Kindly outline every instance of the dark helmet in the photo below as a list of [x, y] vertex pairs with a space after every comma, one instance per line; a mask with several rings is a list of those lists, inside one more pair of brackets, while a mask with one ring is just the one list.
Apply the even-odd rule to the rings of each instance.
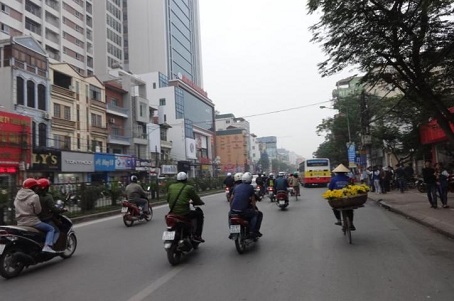
[[38, 185], [42, 190], [46, 189], [50, 187], [51, 183], [47, 178], [41, 178], [37, 180]]
[[33, 178], [27, 178], [23, 183], [23, 188], [26, 188], [31, 189], [37, 186], [38, 186], [38, 181]]

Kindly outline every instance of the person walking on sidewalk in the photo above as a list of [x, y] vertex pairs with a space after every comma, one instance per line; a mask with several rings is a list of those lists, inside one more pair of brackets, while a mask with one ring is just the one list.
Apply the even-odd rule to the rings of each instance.
[[426, 184], [427, 194], [428, 200], [432, 208], [436, 209], [437, 207], [437, 186], [436, 181], [435, 170], [432, 166], [432, 164], [430, 160], [426, 160], [425, 162], [425, 166], [422, 170], [423, 179]]
[[372, 177], [373, 183], [375, 190], [376, 193], [379, 194], [381, 193], [380, 176], [380, 170], [378, 166], [374, 166], [373, 171]]
[[436, 163], [435, 166], [435, 172], [437, 187], [443, 208], [450, 208], [447, 204], [448, 192], [448, 181], [449, 175], [448, 171], [444, 168], [442, 163]]

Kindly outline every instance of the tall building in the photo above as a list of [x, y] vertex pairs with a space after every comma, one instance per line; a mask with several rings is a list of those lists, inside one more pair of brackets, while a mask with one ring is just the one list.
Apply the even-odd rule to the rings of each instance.
[[199, 15], [198, 0], [162, 0], [158, 1], [142, 0], [122, 1], [127, 4], [124, 8], [127, 21], [124, 31], [127, 38], [125, 42], [125, 70], [140, 74], [159, 71], [167, 76], [171, 80], [184, 76], [198, 86], [203, 88]]
[[79, 73], [89, 75], [93, 73], [94, 50], [93, 43], [93, 0], [54, 0], [38, 1], [24, 0], [22, 1], [4, 1], [1, 3], [0, 20], [0, 40], [14, 36], [29, 35], [33, 36], [42, 46], [48, 54], [51, 63], [61, 62], [65, 62], [73, 66]]

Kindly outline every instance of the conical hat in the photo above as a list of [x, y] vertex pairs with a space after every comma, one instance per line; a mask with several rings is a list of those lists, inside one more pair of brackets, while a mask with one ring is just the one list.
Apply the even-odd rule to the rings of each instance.
[[350, 170], [342, 164], [339, 164], [332, 172], [336, 173], [340, 173], [341, 172], [346, 173], [350, 172]]

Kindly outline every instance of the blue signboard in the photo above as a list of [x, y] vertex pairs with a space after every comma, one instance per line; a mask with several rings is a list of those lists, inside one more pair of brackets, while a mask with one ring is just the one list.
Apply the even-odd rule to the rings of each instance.
[[348, 155], [349, 167], [355, 167], [356, 157], [356, 150], [355, 143], [350, 143], [352, 144], [348, 145]]
[[95, 153], [94, 157], [95, 165], [95, 170], [96, 172], [101, 171], [115, 171], [115, 155], [111, 154], [105, 154]]
[[135, 157], [130, 156], [126, 155], [122, 155], [116, 154], [115, 157], [115, 170], [131, 170], [135, 169], [136, 166], [135, 161]]

